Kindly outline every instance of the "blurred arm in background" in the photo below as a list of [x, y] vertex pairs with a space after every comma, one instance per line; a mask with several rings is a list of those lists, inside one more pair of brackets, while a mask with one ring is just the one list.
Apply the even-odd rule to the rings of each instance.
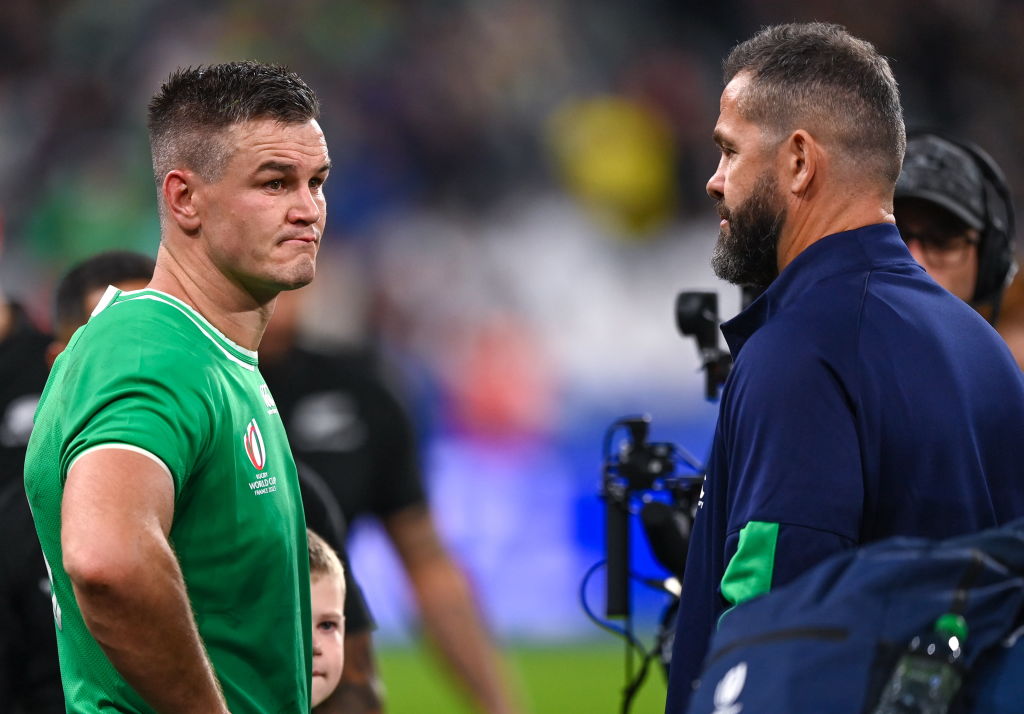
[[516, 710], [504, 681], [495, 647], [487, 630], [466, 577], [443, 545], [429, 508], [423, 503], [403, 509], [384, 519], [383, 524], [396, 549], [410, 580], [426, 632], [452, 672], [468, 691], [481, 711], [491, 714], [506, 714]]
[[[321, 481], [321, 501], [341, 510], [341, 518], [349, 527], [361, 516], [370, 515], [382, 523], [410, 580], [426, 631], [448, 668], [479, 710], [488, 714], [505, 714], [516, 711], [501, 673], [499, 652], [488, 631], [467, 579], [442, 542], [428, 502], [419, 464], [419, 450], [411, 417], [366, 350], [334, 346], [312, 350], [298, 343], [299, 320], [305, 305], [301, 291], [281, 294], [260, 348], [260, 370], [270, 388], [289, 436], [305, 489], [313, 475]], [[338, 693], [330, 699], [331, 711], [375, 711], [357, 707], [379, 705], [380, 700], [367, 631], [359, 641], [351, 638], [359, 630], [350, 621], [346, 639], [346, 663]], [[334, 709], [338, 697], [344, 697], [354, 709]], [[308, 521], [312, 507], [310, 498], [304, 496]], [[332, 301], [332, 311], [344, 309]]]

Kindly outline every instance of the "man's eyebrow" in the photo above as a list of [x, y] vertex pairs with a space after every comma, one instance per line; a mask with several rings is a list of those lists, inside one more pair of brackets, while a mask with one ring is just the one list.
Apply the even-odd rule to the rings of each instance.
[[[255, 173], [261, 173], [265, 171], [273, 171], [283, 173], [296, 173], [298, 169], [295, 164], [279, 162], [271, 160], [265, 162], [258, 167]], [[332, 163], [327, 162], [316, 171], [317, 174], [329, 172]]]
[[266, 161], [257, 168], [257, 174], [266, 171], [274, 171], [282, 173], [294, 173], [297, 169], [295, 165], [276, 161]]
[[715, 144], [721, 147], [731, 147], [732, 144], [724, 135], [719, 129], [715, 129], [713, 133], [712, 138]]

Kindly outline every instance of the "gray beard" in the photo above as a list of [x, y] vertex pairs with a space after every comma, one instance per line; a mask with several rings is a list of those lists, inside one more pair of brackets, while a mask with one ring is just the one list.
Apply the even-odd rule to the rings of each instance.
[[728, 211], [720, 200], [718, 204], [719, 214], [728, 220], [728, 230], [721, 230], [711, 260], [712, 268], [718, 277], [733, 284], [756, 291], [761, 291], [768, 287], [778, 275], [777, 252], [778, 242], [786, 216], [786, 210], [778, 196], [777, 182], [766, 173], [759, 178], [748, 198], [733, 211]]

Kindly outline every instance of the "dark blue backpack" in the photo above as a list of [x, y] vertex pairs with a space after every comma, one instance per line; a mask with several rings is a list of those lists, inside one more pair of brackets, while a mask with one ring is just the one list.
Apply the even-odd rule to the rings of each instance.
[[1024, 712], [1024, 638], [1017, 640], [1024, 626], [1024, 523], [1024, 518], [1002, 527], [942, 541], [911, 538], [893, 538], [833, 556], [787, 585], [725, 613], [713, 638], [700, 683], [687, 710], [692, 714], [865, 714], [872, 711], [896, 665], [913, 637], [929, 632], [940, 617], [948, 613], [964, 617], [968, 631], [962, 646], [962, 670], [964, 683], [951, 711], [993, 714]]

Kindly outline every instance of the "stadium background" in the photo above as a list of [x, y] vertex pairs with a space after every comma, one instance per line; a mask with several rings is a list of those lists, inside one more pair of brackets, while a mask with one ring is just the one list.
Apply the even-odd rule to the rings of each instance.
[[[910, 126], [933, 126], [976, 141], [997, 156], [1018, 196], [1024, 175], [1024, 126], [1016, 112], [1024, 102], [1024, 4], [1007, 0], [780, 1], [657, 2], [653, 0], [298, 0], [291, 3], [130, 0], [8, 0], [0, 6], [0, 284], [47, 323], [54, 280], [71, 262], [115, 246], [155, 253], [158, 231], [144, 124], [145, 101], [174, 67], [245, 58], [286, 63], [319, 92], [332, 160], [328, 231], [305, 322], [311, 340], [372, 342], [388, 358], [421, 428], [428, 483], [446, 538], [466, 567], [532, 712], [594, 711], [615, 709], [623, 672], [621, 646], [587, 622], [576, 598], [582, 574], [603, 555], [601, 507], [597, 497], [602, 434], [614, 418], [642, 411], [654, 416], [653, 437], [707, 452], [716, 406], [704, 402], [695, 346], [675, 333], [672, 308], [678, 290], [716, 290], [726, 317], [738, 310], [738, 292], [714, 279], [707, 264], [718, 221], [702, 188], [718, 157], [710, 139], [720, 92], [719, 63], [730, 46], [767, 22], [814, 19], [841, 22], [893, 59]], [[409, 595], [379, 531], [365, 526], [356, 530], [353, 556], [380, 624], [381, 664], [393, 711], [462, 711], [463, 704], [438, 685], [438, 667], [415, 645]], [[647, 640], [664, 599], [637, 589], [638, 627]], [[634, 711], [660, 711], [663, 684], [654, 676]], [[634, 553], [638, 571], [654, 573], [657, 569], [640, 541]], [[595, 609], [604, 605], [599, 578], [589, 590]]]

